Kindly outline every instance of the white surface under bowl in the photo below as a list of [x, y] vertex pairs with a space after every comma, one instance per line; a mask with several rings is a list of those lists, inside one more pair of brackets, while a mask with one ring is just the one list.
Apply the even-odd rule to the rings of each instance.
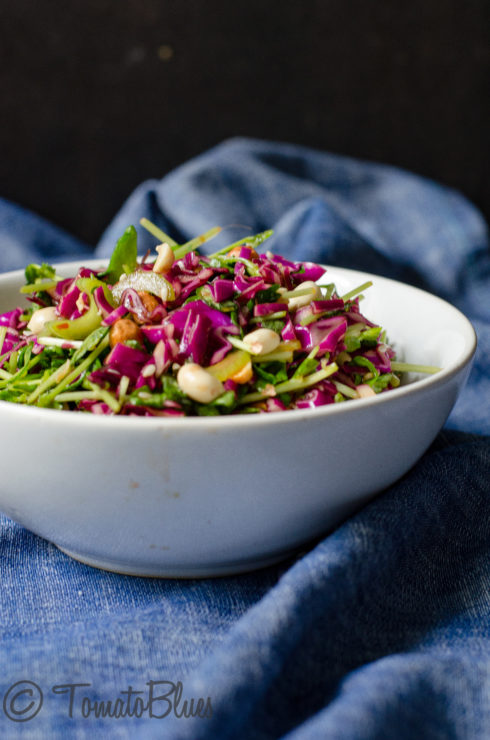
[[[375, 397], [317, 408], [249, 416], [182, 418], [109, 417], [28, 407], [0, 401], [0, 509], [14, 520], [52, 542], [73, 557], [91, 565], [128, 574], [173, 577], [200, 577], [245, 571], [279, 560], [310, 539], [325, 533], [409, 470], [432, 442], [446, 420], [467, 377], [477, 341], [471, 323], [455, 308], [438, 298], [408, 285], [364, 273], [331, 267], [324, 277], [326, 282], [335, 282], [341, 294], [369, 279], [374, 280], [361, 307], [365, 316], [384, 327], [400, 361], [443, 367], [436, 375], [410, 377], [407, 384]], [[20, 305], [18, 289], [24, 282], [22, 271], [0, 275], [0, 313]], [[59, 275], [75, 275], [78, 263], [58, 265]], [[84, 264], [99, 268], [100, 260]]]

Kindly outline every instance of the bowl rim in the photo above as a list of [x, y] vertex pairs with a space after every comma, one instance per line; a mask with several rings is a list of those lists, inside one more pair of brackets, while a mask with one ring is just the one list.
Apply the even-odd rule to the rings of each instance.
[[[454, 313], [465, 331], [466, 349], [459, 358], [436, 373], [375, 396], [361, 399], [362, 404], [349, 402], [302, 409], [294, 409], [276, 413], [242, 414], [196, 417], [148, 417], [70, 413], [57, 409], [42, 408], [0, 400], [0, 413], [27, 414], [27, 418], [39, 418], [46, 422], [83, 425], [111, 427], [119, 430], [128, 425], [132, 427], [159, 428], [164, 431], [207, 430], [225, 427], [248, 427], [258, 423], [262, 426], [299, 422], [320, 417], [330, 418], [342, 414], [358, 413], [381, 404], [391, 403], [416, 394], [434, 390], [444, 385], [457, 375], [472, 361], [477, 345], [477, 336], [472, 323], [464, 313], [443, 298], [410, 284], [373, 273], [321, 263], [322, 267], [346, 277], [357, 275], [363, 281], [371, 279], [408, 289], [435, 302]], [[93, 258], [53, 263], [53, 267], [60, 271], [76, 269], [82, 266], [90, 268], [98, 267], [102, 268], [108, 264], [108, 258]], [[24, 269], [0, 273], [0, 283], [5, 280], [24, 279]]]

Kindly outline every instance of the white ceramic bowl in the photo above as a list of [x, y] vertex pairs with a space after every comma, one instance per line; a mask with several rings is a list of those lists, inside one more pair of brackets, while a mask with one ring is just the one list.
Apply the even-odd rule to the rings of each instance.
[[[341, 294], [369, 279], [374, 281], [361, 308], [367, 317], [383, 326], [402, 361], [443, 367], [436, 375], [412, 377], [397, 389], [375, 397], [312, 409], [248, 416], [185, 418], [106, 417], [27, 407], [0, 401], [1, 510], [14, 520], [52, 542], [72, 557], [91, 565], [128, 574], [174, 577], [200, 577], [245, 571], [277, 561], [312, 538], [326, 532], [404, 474], [419, 459], [443, 425], [467, 377], [477, 341], [471, 323], [454, 307], [434, 296], [410, 286], [369, 274], [331, 267], [325, 275], [325, 282], [335, 282]], [[24, 283], [22, 271], [0, 275], [0, 313], [20, 304], [18, 289]], [[60, 275], [76, 275], [77, 263], [58, 265]], [[84, 263], [99, 268], [100, 260]]]

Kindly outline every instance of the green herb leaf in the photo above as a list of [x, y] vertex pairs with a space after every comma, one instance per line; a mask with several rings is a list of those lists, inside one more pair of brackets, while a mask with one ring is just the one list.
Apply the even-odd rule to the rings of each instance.
[[106, 335], [109, 331], [109, 327], [100, 326], [87, 336], [80, 347], [77, 349], [72, 358], [72, 362], [75, 363], [83, 357], [87, 352], [91, 352]]
[[353, 363], [358, 366], [366, 367], [374, 376], [376, 379], [379, 375], [379, 372], [373, 363], [364, 356], [360, 355], [353, 358]]
[[319, 364], [319, 360], [314, 357], [307, 357], [298, 367], [294, 373], [292, 377], [294, 378], [303, 377], [315, 371], [315, 370]]
[[134, 226], [129, 226], [125, 231], [118, 241], [111, 257], [107, 270], [102, 273], [99, 273], [99, 277], [105, 277], [111, 285], [116, 284], [123, 273], [130, 273], [134, 271], [137, 265], [137, 233]]
[[366, 383], [376, 392], [374, 393], [379, 393], [383, 390], [389, 385], [390, 385], [393, 377], [391, 373], [387, 373], [385, 374], [379, 375]]
[[257, 382], [257, 387], [261, 390], [268, 384], [276, 385], [287, 380], [288, 378], [286, 364], [278, 362], [273, 362], [264, 366], [254, 365], [254, 371], [262, 380]]
[[227, 411], [231, 411], [235, 407], [236, 403], [236, 394], [231, 390], [226, 391], [211, 402], [205, 405], [206, 408], [214, 407], [221, 408]]
[[381, 327], [372, 327], [360, 333], [360, 341], [363, 347], [368, 348], [373, 348], [377, 346], [379, 336], [382, 330]]
[[278, 319], [273, 320], [269, 320], [264, 318], [261, 322], [262, 327], [273, 331], [278, 334], [282, 334], [281, 333], [285, 326], [285, 322]]
[[220, 415], [219, 409], [214, 406], [210, 404], [205, 405], [198, 405], [196, 408], [197, 414], [200, 416], [216, 416]]
[[25, 278], [27, 284], [32, 284], [46, 280], [55, 280], [55, 269], [50, 265], [44, 262], [40, 265], [32, 263], [25, 268]]
[[[274, 284], [268, 288], [258, 291], [255, 296], [255, 303], [272, 303], [277, 302], [278, 291], [281, 286]], [[284, 306], [286, 309], [287, 305], [285, 302]]]

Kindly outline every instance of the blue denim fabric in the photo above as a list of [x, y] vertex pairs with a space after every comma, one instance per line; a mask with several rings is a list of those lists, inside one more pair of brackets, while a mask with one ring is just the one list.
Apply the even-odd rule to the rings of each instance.
[[[125, 226], [145, 215], [179, 238], [190, 237], [214, 225], [244, 224], [254, 231], [274, 227], [272, 249], [298, 259], [312, 259], [382, 274], [422, 286], [456, 304], [472, 319], [479, 336], [478, 354], [469, 383], [442, 433], [419, 463], [401, 480], [320, 542], [310, 543], [300, 555], [271, 568], [235, 577], [182, 581], [132, 578], [95, 570], [71, 560], [52, 545], [0, 516], [1, 635], [0, 734], [9, 738], [151, 738], [200, 740], [268, 740], [450, 738], [474, 740], [490, 736], [490, 438], [490, 260], [485, 225], [477, 211], [459, 194], [405, 172], [289, 145], [233, 139], [190, 162], [161, 180], [144, 183], [131, 196], [100, 241], [95, 253], [106, 256]], [[11, 203], [0, 202], [1, 269], [21, 267], [28, 261], [88, 257], [93, 250]], [[93, 702], [121, 699], [130, 686], [148, 702], [151, 680], [154, 684], [153, 714], [166, 717], [95, 718]], [[25, 679], [37, 684], [45, 696], [39, 713], [29, 721], [16, 722], [6, 716], [37, 698], [8, 687]], [[210, 697], [212, 717], [179, 717], [185, 700]], [[88, 683], [74, 690], [73, 717], [69, 717], [69, 695], [52, 692], [53, 685]], [[184, 689], [180, 703], [174, 694], [158, 699], [180, 681]], [[222, 238], [229, 241], [243, 233], [231, 228]]]

